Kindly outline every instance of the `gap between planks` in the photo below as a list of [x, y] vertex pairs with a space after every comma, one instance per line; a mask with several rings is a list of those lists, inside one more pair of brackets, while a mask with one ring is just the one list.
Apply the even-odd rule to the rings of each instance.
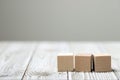
[[34, 50], [33, 51], [29, 61], [28, 62], [27, 66], [25, 70], [21, 80], [23, 80], [27, 70], [30, 63], [35, 53], [38, 46], [39, 45], [36, 45]]
[[120, 63], [120, 56], [116, 54], [115, 56], [115, 53], [119, 53], [120, 51], [119, 52], [120, 47], [120, 43], [118, 42], [113, 42], [112, 44], [110, 43], [102, 43], [100, 44], [99, 42], [98, 47], [102, 52], [111, 54], [112, 58], [112, 64], [113, 72], [117, 79], [120, 80], [120, 65], [117, 63]]
[[11, 43], [10, 41], [10, 44], [8, 48], [2, 53], [2, 56], [0, 56], [1, 58], [1, 62], [4, 64], [0, 64], [1, 67], [0, 68], [1, 72], [0, 73], [1, 76], [0, 79], [3, 80], [5, 79], [10, 80], [14, 79], [21, 80], [22, 77], [25, 70], [27, 64], [29, 60], [31, 53], [34, 48], [34, 45], [36, 44], [32, 43], [17, 42], [13, 42]]
[[46, 43], [42, 42], [44, 43], [40, 43], [38, 49], [37, 49], [35, 54], [27, 69], [26, 73], [23, 80], [39, 80], [37, 79], [42, 80], [68, 80], [67, 76], [68, 78], [68, 76], [67, 72], [57, 72], [57, 64], [56, 66], [57, 59], [56, 61], [57, 57], [57, 53], [64, 52], [68, 52], [69, 48], [68, 49], [68, 44], [66, 43]]
[[[95, 79], [100, 80], [118, 80], [114, 73], [115, 72], [101, 72], [103, 73], [95, 72], [69, 72], [69, 80], [85, 80], [83, 79], [88, 80], [97, 80]], [[90, 53], [101, 53], [102, 52], [100, 48], [99, 50], [99, 45], [98, 47], [97, 43], [93, 43], [89, 44], [90, 43], [86, 44], [82, 44], [84, 45], [82, 47], [81, 43], [77, 43], [75, 46], [75, 44], [71, 45], [72, 49], [70, 50], [77, 50], [75, 52], [79, 53], [83, 52], [82, 53], [86, 52], [84, 53], [88, 52], [87, 53], [89, 52]]]
[[[74, 43], [71, 44], [75, 44], [70, 46], [67, 45], [70, 45], [65, 43], [60, 45], [56, 44], [55, 44], [56, 46], [51, 46], [53, 44], [51, 43], [44, 43], [43, 47], [40, 48], [42, 49], [40, 50], [45, 49], [45, 52], [45, 53], [47, 52], [48, 54], [52, 52], [53, 53], [60, 52], [61, 52], [61, 50], [65, 51], [66, 52], [79, 52], [81, 50], [84, 52], [91, 52], [89, 53], [93, 52], [91, 53], [96, 52], [102, 52], [102, 50], [98, 49], [96, 43], [95, 44], [93, 43], [87, 44], [81, 43], [83, 44], [79, 43], [76, 43], [78, 45], [75, 45], [76, 44]], [[47, 79], [52, 77], [52, 79], [56, 77], [62, 76], [61, 77], [65, 76], [67, 73], [67, 80], [69, 79], [70, 80], [76, 80], [77, 78], [81, 79], [79, 78], [83, 77], [83, 79], [89, 79], [87, 80], [93, 79], [97, 80], [95, 79], [100, 79], [100, 77], [105, 80], [106, 76], [108, 76], [108, 79], [108, 80], [112, 80], [111, 79], [109, 76], [111, 76], [116, 77], [112, 75], [114, 75], [114, 73], [107, 74], [103, 73], [99, 74], [100, 73], [93, 73], [95, 72], [91, 73], [81, 73], [83, 72], [79, 73], [73, 72], [74, 73], [69, 72], [65, 72], [65, 74], [64, 76], [64, 73], [58, 74], [60, 73], [56, 74], [56, 73], [52, 75], [51, 75], [48, 77], [46, 78], [44, 75], [43, 78], [40, 80], [44, 79], [48, 80]], [[28, 61], [29, 62], [25, 65], [27, 65], [22, 77], [22, 79], [24, 78], [25, 80], [26, 75], [24, 75], [28, 73], [27, 72], [30, 66], [32, 66], [34, 69], [34, 66], [32, 65], [30, 65], [33, 60], [33, 62], [36, 61], [33, 57], [36, 55], [37, 56], [35, 53], [36, 53], [35, 50], [36, 52], [35, 48], [34, 50]], [[53, 57], [49, 55], [48, 57]], [[52, 62], [50, 61], [52, 63], [54, 62], [52, 59]], [[76, 79], [73, 79], [74, 76]], [[54, 50], [58, 50], [56, 51], [54, 52]], [[39, 52], [44, 52], [44, 51], [42, 51]], [[38, 60], [37, 60], [38, 62], [40, 61]], [[58, 47], [57, 46], [59, 46], [61, 47]], [[52, 48], [53, 47], [54, 47], [54, 49]], [[56, 47], [57, 47], [56, 49], [55, 47]], [[41, 55], [40, 57], [42, 57]], [[35, 77], [34, 79], [36, 79]], [[49, 47], [46, 47], [47, 46]], [[59, 49], [60, 48], [62, 49]], [[73, 75], [74, 74], [76, 75]]]

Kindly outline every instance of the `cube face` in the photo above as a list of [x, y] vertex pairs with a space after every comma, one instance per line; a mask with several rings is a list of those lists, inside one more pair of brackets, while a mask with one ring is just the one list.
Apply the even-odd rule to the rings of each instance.
[[91, 70], [91, 54], [83, 54], [79, 55], [76, 55], [75, 58], [75, 71], [86, 72], [90, 72]]
[[58, 65], [58, 72], [72, 71], [73, 71], [73, 63], [74, 65], [73, 60], [73, 55], [67, 55], [69, 56], [66, 55], [62, 55], [64, 56], [59, 56], [57, 57], [58, 61], [57, 59], [58, 63], [57, 61]]
[[81, 55], [76, 55], [75, 57], [72, 55], [61, 55], [57, 56], [57, 59], [58, 63], [57, 61], [58, 65], [58, 72], [60, 72], [73, 71], [75, 67], [75, 71], [86, 72], [90, 72], [93, 68], [95, 72], [108, 72], [112, 70], [111, 67], [111, 57], [110, 55], [102, 54], [93, 54], [95, 55], [89, 54], [79, 54]]
[[94, 55], [94, 70], [97, 72], [108, 72], [112, 70], [111, 67], [111, 56], [109, 55], [104, 55], [100, 54], [102, 55]]

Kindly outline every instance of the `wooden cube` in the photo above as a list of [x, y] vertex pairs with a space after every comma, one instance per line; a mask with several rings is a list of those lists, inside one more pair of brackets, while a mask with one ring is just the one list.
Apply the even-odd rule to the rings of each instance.
[[91, 60], [92, 62], [91, 58], [91, 54], [78, 54], [80, 55], [76, 55], [75, 58], [75, 71], [86, 72], [90, 72], [91, 70]]
[[73, 55], [72, 54], [68, 55], [70, 54], [66, 55], [58, 55], [57, 58], [58, 68], [58, 72], [72, 71], [73, 71], [74, 67], [73, 69], [74, 66], [72, 65], [74, 64]]
[[94, 54], [94, 70], [97, 72], [106, 72], [111, 71], [111, 56], [108, 54]]

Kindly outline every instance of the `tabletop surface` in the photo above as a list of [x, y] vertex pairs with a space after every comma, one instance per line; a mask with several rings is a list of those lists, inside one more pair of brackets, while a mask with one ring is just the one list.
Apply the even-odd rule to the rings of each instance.
[[[46, 41], [38, 42], [7, 42], [9, 41], [3, 42], [4, 41], [0, 42], [0, 80], [119, 80], [120, 78], [120, 42], [50, 42]], [[112, 67], [113, 71], [111, 72], [70, 72], [58, 72], [57, 69], [57, 57], [58, 53], [68, 53], [68, 52], [76, 54], [81, 53], [95, 53], [93, 54], [100, 53], [107, 53], [111, 55], [112, 57]]]

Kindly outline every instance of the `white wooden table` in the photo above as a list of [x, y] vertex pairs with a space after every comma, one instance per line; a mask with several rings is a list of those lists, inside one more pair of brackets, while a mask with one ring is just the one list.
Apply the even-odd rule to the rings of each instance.
[[[119, 80], [120, 78], [120, 42], [0, 42], [0, 80]], [[112, 67], [113, 71], [111, 72], [100, 72], [102, 73], [94, 72], [59, 72], [58, 74], [57, 69], [57, 54], [62, 52], [66, 52], [83, 53], [108, 53], [112, 55]]]

